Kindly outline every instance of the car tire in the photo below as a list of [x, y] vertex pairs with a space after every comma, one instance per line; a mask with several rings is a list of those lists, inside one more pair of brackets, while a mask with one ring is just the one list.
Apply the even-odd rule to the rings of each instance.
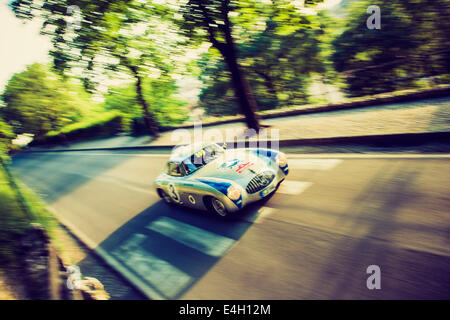
[[211, 197], [211, 198], [207, 199], [209, 200], [209, 204], [208, 206], [211, 212], [218, 216], [222, 218], [224, 218], [227, 216], [228, 212], [225, 205], [224, 206], [223, 202], [216, 198]]

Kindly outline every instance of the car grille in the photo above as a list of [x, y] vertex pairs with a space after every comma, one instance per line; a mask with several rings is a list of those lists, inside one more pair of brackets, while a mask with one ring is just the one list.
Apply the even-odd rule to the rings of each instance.
[[269, 185], [273, 180], [275, 176], [276, 175], [272, 172], [263, 172], [252, 179], [249, 183], [246, 188], [247, 193], [252, 194], [257, 192], [263, 189]]

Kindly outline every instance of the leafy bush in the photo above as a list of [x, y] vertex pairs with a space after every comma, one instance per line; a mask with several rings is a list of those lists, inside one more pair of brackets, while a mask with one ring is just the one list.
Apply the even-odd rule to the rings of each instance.
[[11, 141], [14, 137], [14, 134], [11, 127], [5, 122], [0, 118], [0, 157], [5, 157], [9, 150], [11, 145]]
[[[173, 79], [144, 79], [144, 97], [150, 107], [150, 111], [155, 118], [160, 129], [167, 127], [174, 126], [183, 123], [189, 116], [186, 102], [176, 97], [175, 95], [178, 89]], [[136, 90], [134, 82], [124, 85], [110, 88], [107, 94], [103, 105], [106, 110], [112, 110], [121, 112], [124, 116], [125, 121], [125, 126], [129, 124], [129, 128], [126, 128], [135, 135], [147, 134], [147, 130], [143, 118], [142, 106], [139, 105], [136, 95]]]
[[125, 122], [121, 113], [120, 112], [112, 111], [100, 115], [88, 121], [85, 121], [69, 125], [58, 131], [51, 131], [42, 137], [33, 141], [30, 145], [55, 144], [63, 144], [70, 141], [75, 141], [110, 136], [123, 131], [125, 126]]
[[1, 109], [2, 118], [13, 126], [16, 133], [31, 133], [38, 137], [42, 136], [53, 130], [59, 130], [63, 127], [70, 124], [82, 121], [93, 112], [97, 105], [93, 103], [89, 96], [75, 79], [71, 78], [64, 79], [50, 70], [48, 66], [36, 63], [28, 66], [24, 71], [14, 74], [9, 80], [1, 97], [5, 104]]

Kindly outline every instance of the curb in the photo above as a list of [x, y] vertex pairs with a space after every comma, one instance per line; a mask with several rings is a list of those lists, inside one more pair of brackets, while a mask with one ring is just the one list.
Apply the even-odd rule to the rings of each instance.
[[450, 131], [446, 131], [442, 132], [409, 133], [377, 135], [347, 136], [324, 138], [301, 139], [283, 140], [280, 141], [279, 145], [284, 147], [286, 146], [309, 145], [349, 144], [380, 147], [395, 147], [414, 146], [418, 146], [429, 143], [449, 143], [450, 139]]
[[[312, 106], [303, 108], [299, 107], [295, 107], [276, 110], [270, 110], [257, 112], [261, 119], [265, 119], [278, 118], [290, 116], [317, 113], [328, 112], [369, 107], [377, 105], [406, 102], [418, 100], [445, 97], [450, 96], [450, 85], [443, 85], [429, 89], [417, 91], [405, 90], [403, 92], [393, 96], [388, 93], [385, 93], [374, 95], [370, 98], [365, 97], [359, 98], [353, 98], [353, 101], [342, 102], [338, 103]], [[205, 127], [230, 123], [241, 122], [245, 121], [244, 116], [228, 116], [223, 120], [210, 121], [202, 122], [202, 126]], [[175, 127], [166, 127], [161, 130], [161, 132], [170, 131], [176, 129], [184, 129], [193, 128], [195, 124], [188, 124]]]
[[261, 119], [266, 119], [298, 115], [316, 113], [338, 111], [350, 109], [354, 109], [386, 104], [407, 102], [425, 99], [437, 98], [450, 96], [450, 86], [445, 86], [447, 87], [430, 89], [417, 92], [407, 93], [401, 95], [384, 97], [385, 94], [381, 94], [377, 97], [376, 95], [371, 99], [332, 104], [324, 106], [320, 106], [296, 110], [288, 110], [271, 113], [261, 114]]
[[118, 262], [99, 245], [97, 245], [91, 240], [80, 230], [65, 219], [59, 216], [57, 210], [50, 205], [46, 205], [47, 209], [54, 215], [61, 225], [87, 249], [93, 253], [125, 281], [147, 298], [153, 300], [163, 300], [163, 297], [149, 287], [142, 283], [135, 275], [130, 272]]
[[[318, 138], [296, 139], [287, 139], [278, 141], [262, 140], [247, 140], [226, 142], [229, 148], [238, 147], [244, 147], [255, 146], [255, 144], [264, 145], [268, 147], [273, 146], [286, 147], [320, 145], [318, 146], [341, 145], [356, 145], [376, 147], [403, 147], [418, 146], [429, 143], [442, 143], [449, 144], [450, 138], [450, 131], [438, 132], [408, 133], [376, 135], [344, 136]], [[134, 146], [118, 147], [96, 148], [59, 149], [31, 150], [25, 152], [45, 153], [43, 152], [60, 152], [83, 151], [100, 151], [139, 150], [170, 150], [177, 145], [164, 145], [150, 146]]]

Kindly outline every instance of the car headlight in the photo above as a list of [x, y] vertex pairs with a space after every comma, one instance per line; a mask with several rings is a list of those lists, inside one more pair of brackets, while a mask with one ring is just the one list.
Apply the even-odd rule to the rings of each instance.
[[232, 200], [237, 200], [239, 199], [241, 195], [241, 191], [236, 187], [232, 185], [228, 188], [227, 193], [228, 198], [230, 198]]
[[278, 165], [283, 168], [284, 167], [287, 165], [287, 158], [285, 154], [280, 152], [280, 154], [279, 152], [276, 158]]

